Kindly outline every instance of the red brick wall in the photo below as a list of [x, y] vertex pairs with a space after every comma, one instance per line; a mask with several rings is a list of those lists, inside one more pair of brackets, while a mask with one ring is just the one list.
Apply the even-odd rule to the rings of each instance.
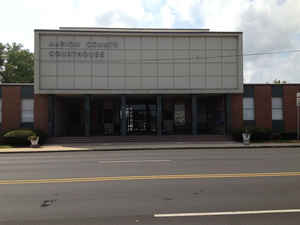
[[34, 127], [43, 131], [46, 133], [48, 133], [48, 95], [35, 95], [34, 98]]
[[284, 85], [283, 88], [283, 111], [284, 121], [285, 131], [288, 132], [296, 132], [297, 126], [297, 122], [296, 124], [297, 118], [296, 99], [296, 94], [298, 90], [300, 93], [300, 85]]
[[271, 85], [258, 85], [254, 87], [254, 101], [255, 113], [256, 127], [263, 128], [268, 128], [272, 129], [272, 92]]
[[19, 86], [2, 86], [2, 125], [3, 131], [19, 128], [20, 127], [21, 119], [21, 87]]
[[231, 110], [232, 116], [231, 114], [232, 119], [232, 123], [231, 126], [233, 130], [235, 129], [239, 129], [243, 127], [243, 111], [242, 107], [243, 101], [243, 94], [232, 94], [231, 97]]

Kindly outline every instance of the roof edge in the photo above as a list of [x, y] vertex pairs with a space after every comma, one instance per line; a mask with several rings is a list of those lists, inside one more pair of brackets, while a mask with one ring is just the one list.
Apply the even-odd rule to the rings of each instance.
[[170, 28], [107, 28], [87, 27], [61, 27], [58, 29], [34, 29], [35, 32], [93, 32], [114, 33], [164, 33], [214, 33], [242, 34], [244, 32], [238, 31], [211, 31], [208, 29], [185, 29], [181, 28], [176, 29]]
[[76, 31], [80, 30], [85, 31], [114, 31], [119, 32], [117, 31], [136, 32], [141, 32], [139, 31], [146, 32], [187, 32], [185, 31], [194, 32], [209, 32], [209, 29], [206, 28], [202, 29], [197, 29], [179, 28], [136, 28], [114, 28], [96, 27], [59, 27], [59, 30], [72, 30]]
[[286, 83], [282, 84], [284, 83], [279, 84], [271, 83], [245, 83], [242, 85], [251, 85], [256, 86], [271, 85], [300, 85], [300, 83]]
[[0, 86], [32, 86], [35, 84], [33, 83], [0, 83]]

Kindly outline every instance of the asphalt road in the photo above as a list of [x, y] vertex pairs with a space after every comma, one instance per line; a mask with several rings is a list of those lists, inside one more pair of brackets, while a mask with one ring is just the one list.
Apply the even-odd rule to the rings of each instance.
[[[23, 154], [0, 154], [0, 224], [27, 225], [61, 224], [76, 225], [102, 224], [106, 225], [117, 224], [158, 224], [243, 225], [279, 225], [300, 224], [300, 148], [290, 149], [247, 149], [171, 150], [96, 152]], [[221, 213], [221, 215], [211, 215], [208, 213]], [[282, 211], [292, 209], [297, 211]], [[192, 217], [190, 213], [196, 213]]]

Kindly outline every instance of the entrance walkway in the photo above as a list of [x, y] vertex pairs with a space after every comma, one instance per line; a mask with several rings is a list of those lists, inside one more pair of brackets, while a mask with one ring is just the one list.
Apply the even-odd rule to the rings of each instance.
[[223, 142], [233, 141], [230, 136], [220, 135], [199, 135], [195, 136], [191, 135], [174, 135], [160, 136], [142, 135], [140, 136], [101, 136], [79, 137], [53, 137], [48, 139], [47, 144], [56, 144], [89, 143], [170, 143], [170, 142], [174, 143], [178, 142], [191, 143], [199, 143], [197, 142], [203, 143], [207, 142], [211, 143], [218, 142], [216, 143]]

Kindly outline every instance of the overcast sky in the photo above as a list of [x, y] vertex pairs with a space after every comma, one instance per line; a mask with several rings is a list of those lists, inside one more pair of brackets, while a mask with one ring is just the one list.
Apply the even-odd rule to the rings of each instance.
[[[64, 26], [109, 27], [125, 27], [178, 28], [208, 28], [212, 31], [242, 31], [244, 35], [244, 54], [286, 50], [300, 49], [300, 0], [53, 0], [49, 1], [33, 0], [8, 0], [1, 3], [0, 24], [1, 29], [0, 42], [5, 43], [17, 42], [22, 43], [24, 47], [33, 51], [33, 29], [57, 29]], [[248, 83], [271, 83], [275, 79], [285, 80], [290, 83], [300, 83], [300, 53], [294, 53], [244, 57], [244, 81]]]

